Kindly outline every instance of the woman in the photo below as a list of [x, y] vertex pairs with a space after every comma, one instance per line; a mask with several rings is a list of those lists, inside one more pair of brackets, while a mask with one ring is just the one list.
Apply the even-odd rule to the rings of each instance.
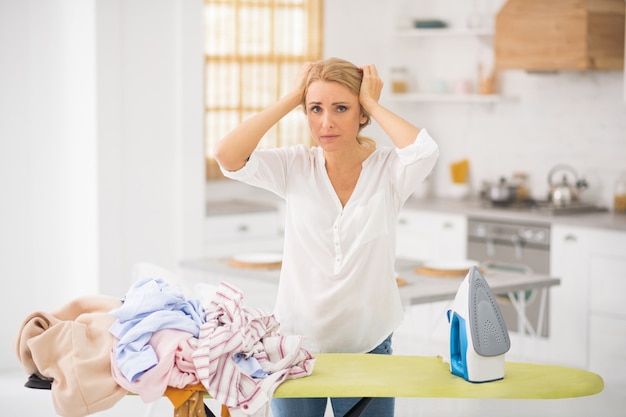
[[[400, 208], [417, 186], [430, 173], [439, 155], [438, 147], [425, 130], [415, 127], [378, 103], [383, 84], [373, 64], [359, 68], [344, 60], [333, 58], [323, 61], [305, 64], [298, 74], [293, 90], [273, 104], [244, 122], [220, 141], [214, 155], [226, 176], [271, 191], [286, 200], [283, 261], [275, 311], [281, 326], [280, 333], [303, 335], [306, 348], [313, 353], [391, 353], [391, 334], [403, 319], [403, 311], [395, 279], [394, 267], [397, 217]], [[298, 146], [257, 151], [256, 146], [266, 132], [300, 103], [303, 107], [316, 147]], [[327, 399], [274, 399], [271, 404], [274, 416], [323, 417]], [[358, 135], [371, 119], [375, 120], [389, 136], [395, 146], [376, 148], [376, 142]], [[394, 399], [377, 398], [367, 407], [366, 416], [393, 416]], [[359, 399], [332, 399], [335, 416], [341, 416]]]

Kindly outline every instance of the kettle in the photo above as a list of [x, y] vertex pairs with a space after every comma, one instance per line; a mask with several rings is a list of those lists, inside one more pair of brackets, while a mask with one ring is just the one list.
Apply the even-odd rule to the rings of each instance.
[[[550, 171], [548, 175], [549, 192], [548, 199], [550, 201], [556, 206], [566, 206], [578, 201], [579, 199], [579, 190], [587, 189], [588, 183], [583, 179], [579, 179], [577, 172], [570, 166], [561, 164], [553, 167]], [[555, 176], [560, 173], [562, 176], [560, 182], [555, 182]], [[572, 183], [569, 182], [567, 173], [571, 174], [573, 181]]]

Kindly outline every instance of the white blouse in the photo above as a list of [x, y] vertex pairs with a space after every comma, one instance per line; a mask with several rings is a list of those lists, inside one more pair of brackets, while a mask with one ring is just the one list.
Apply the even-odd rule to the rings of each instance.
[[298, 146], [254, 151], [246, 165], [235, 173], [222, 170], [225, 176], [274, 192], [286, 201], [283, 259], [275, 311], [282, 335], [304, 335], [304, 346], [313, 353], [365, 353], [376, 347], [397, 328], [403, 319], [403, 310], [395, 278], [396, 227], [398, 214], [403, 204], [434, 167], [439, 154], [438, 146], [423, 128], [413, 144], [402, 149], [391, 147], [379, 147], [363, 162], [361, 173], [351, 197], [343, 208], [328, 178], [322, 148]]

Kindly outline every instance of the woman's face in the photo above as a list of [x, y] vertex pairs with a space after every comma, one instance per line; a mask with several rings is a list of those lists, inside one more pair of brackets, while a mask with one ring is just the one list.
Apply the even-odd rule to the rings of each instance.
[[358, 96], [352, 93], [347, 87], [335, 82], [315, 81], [309, 85], [305, 101], [309, 126], [312, 135], [316, 143], [326, 151], [339, 149], [347, 145], [352, 146], [356, 143], [360, 123], [364, 123], [366, 118], [361, 112]]

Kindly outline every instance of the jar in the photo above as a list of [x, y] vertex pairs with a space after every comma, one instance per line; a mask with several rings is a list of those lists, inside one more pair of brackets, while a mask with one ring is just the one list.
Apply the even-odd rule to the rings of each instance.
[[514, 172], [513, 175], [513, 183], [517, 188], [516, 195], [516, 199], [521, 202], [529, 201], [530, 197], [530, 191], [528, 183], [528, 174], [524, 172]]
[[397, 94], [407, 93], [409, 90], [409, 70], [405, 67], [396, 67], [391, 69], [391, 89], [392, 93]]
[[626, 213], [626, 173], [622, 173], [618, 179], [615, 184], [614, 193], [614, 212]]

